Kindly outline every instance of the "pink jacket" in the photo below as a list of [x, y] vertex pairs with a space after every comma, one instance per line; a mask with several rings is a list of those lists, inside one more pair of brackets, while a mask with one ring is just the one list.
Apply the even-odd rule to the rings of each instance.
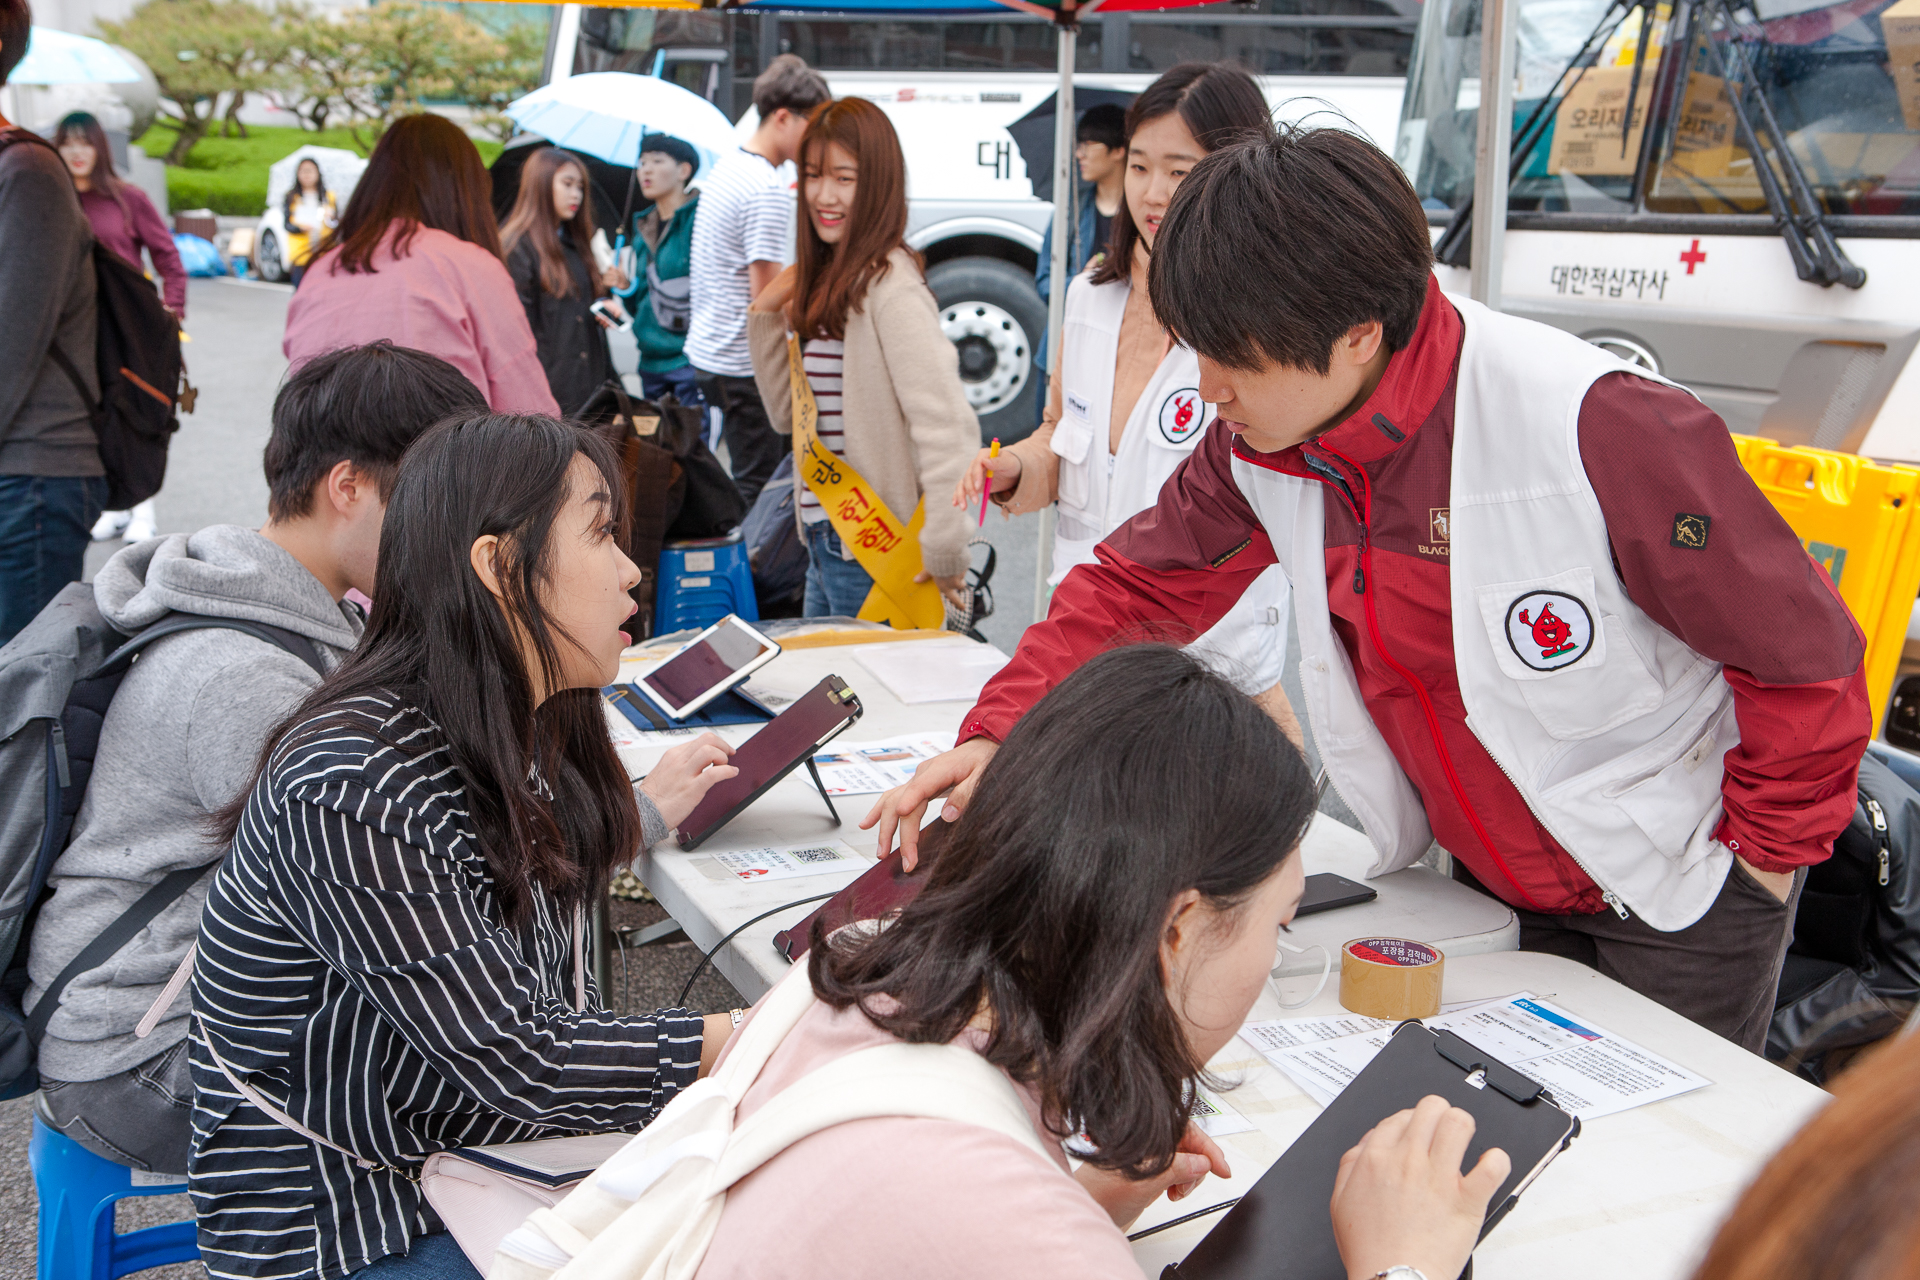
[[325, 352], [384, 339], [443, 358], [473, 382], [496, 412], [560, 414], [537, 355], [535, 342], [506, 266], [488, 251], [440, 230], [422, 227], [415, 232], [403, 258], [392, 256], [392, 228], [372, 257], [373, 272], [350, 273], [336, 269], [337, 249], [322, 254], [309, 268], [289, 307], [283, 350], [294, 368]]

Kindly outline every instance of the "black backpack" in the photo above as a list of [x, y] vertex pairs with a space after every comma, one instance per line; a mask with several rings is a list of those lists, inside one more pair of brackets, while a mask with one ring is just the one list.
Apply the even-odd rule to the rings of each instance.
[[312, 641], [284, 629], [251, 621], [173, 613], [129, 637], [100, 616], [91, 584], [70, 583], [0, 653], [0, 1099], [15, 1098], [38, 1088], [35, 1049], [70, 980], [101, 965], [217, 863], [183, 869], [163, 877], [64, 968], [28, 1016], [21, 1011], [28, 985], [27, 946], [53, 863], [66, 847], [89, 780], [107, 710], [126, 672], [144, 648], [167, 635], [194, 629], [234, 629], [281, 647], [324, 675], [324, 664]]
[[1784, 964], [1765, 1053], [1815, 1083], [1824, 1083], [1849, 1053], [1898, 1031], [1920, 998], [1920, 794], [1871, 752], [1861, 762], [1855, 815], [1836, 839], [1831, 858], [1809, 869], [1796, 912], [1793, 940]]
[[[191, 413], [195, 391], [185, 384], [179, 325], [142, 271], [95, 240], [93, 248], [97, 311], [96, 360], [100, 398], [91, 397], [81, 372], [54, 340], [48, 353], [74, 385], [88, 409], [108, 483], [107, 509], [123, 510], [157, 493], [163, 482], [171, 435], [179, 429], [176, 408]], [[22, 128], [0, 130], [0, 150], [17, 143], [51, 144]]]

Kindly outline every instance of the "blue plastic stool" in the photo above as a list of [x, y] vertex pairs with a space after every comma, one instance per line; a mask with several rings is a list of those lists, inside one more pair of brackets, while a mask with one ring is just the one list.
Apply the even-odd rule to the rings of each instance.
[[654, 635], [664, 635], [679, 630], [704, 628], [730, 613], [752, 622], [759, 619], [748, 553], [740, 531], [736, 530], [724, 538], [668, 542], [662, 549], [659, 565]]
[[102, 1158], [46, 1125], [36, 1113], [28, 1151], [39, 1201], [37, 1280], [108, 1280], [157, 1266], [199, 1259], [195, 1222], [191, 1219], [121, 1234], [114, 1233], [114, 1204], [128, 1197], [177, 1194], [186, 1191], [186, 1182], [155, 1186], [134, 1186], [132, 1169]]

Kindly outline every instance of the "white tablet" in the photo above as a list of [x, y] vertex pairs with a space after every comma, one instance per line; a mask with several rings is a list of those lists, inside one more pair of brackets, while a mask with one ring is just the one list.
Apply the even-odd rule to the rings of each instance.
[[698, 635], [672, 657], [634, 684], [670, 719], [683, 719], [736, 685], [780, 654], [780, 646], [731, 613]]

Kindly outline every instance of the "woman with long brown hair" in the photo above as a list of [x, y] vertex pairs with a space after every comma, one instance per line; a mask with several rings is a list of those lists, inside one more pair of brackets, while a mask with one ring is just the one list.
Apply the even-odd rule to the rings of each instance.
[[507, 266], [537, 345], [538, 355], [554, 397], [565, 413], [576, 413], [612, 374], [611, 358], [605, 333], [609, 323], [591, 311], [592, 303], [607, 296], [606, 285], [595, 266], [591, 246], [594, 233], [589, 171], [578, 157], [554, 147], [539, 147], [523, 166], [517, 200], [501, 233]]
[[[795, 264], [782, 271], [751, 306], [748, 329], [755, 376], [776, 432], [794, 431], [788, 348], [789, 328], [797, 337], [807, 387], [816, 406], [818, 443], [866, 482], [904, 528], [924, 494], [945, 495], [957, 484], [979, 442], [978, 423], [959, 382], [956, 351], [942, 331], [919, 257], [904, 245], [907, 216], [905, 164], [898, 138], [883, 111], [863, 99], [848, 98], [815, 108], [801, 143]], [[858, 615], [873, 583], [863, 560], [889, 546], [885, 531], [849, 548], [834, 525], [852, 526], [841, 506], [824, 506], [799, 469], [795, 472], [796, 516], [802, 524], [810, 560], [805, 599], [806, 616]], [[943, 502], [928, 502], [919, 540], [922, 582], [931, 578], [949, 599], [958, 599], [968, 564], [966, 518]]]
[[306, 277], [290, 303], [283, 351], [295, 367], [324, 352], [384, 339], [443, 358], [482, 390], [495, 411], [557, 413], [533, 338], [503, 260], [485, 166], [471, 140], [450, 120], [425, 113], [402, 118], [389, 127], [374, 151], [326, 249], [310, 262]]

